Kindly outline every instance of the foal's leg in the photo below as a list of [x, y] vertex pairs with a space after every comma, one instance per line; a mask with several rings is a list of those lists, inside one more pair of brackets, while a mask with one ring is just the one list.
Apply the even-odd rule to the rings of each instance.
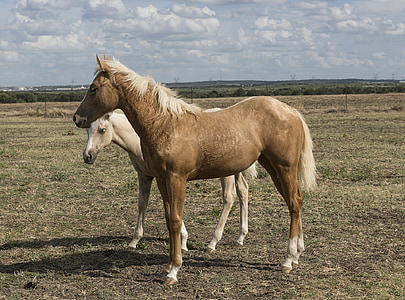
[[289, 240], [286, 257], [281, 266], [284, 272], [289, 273], [294, 266], [298, 265], [298, 258], [304, 250], [304, 240], [302, 226], [302, 221], [301, 210], [303, 202], [303, 197], [298, 184], [296, 171], [291, 170], [294, 168], [284, 168], [280, 166], [277, 167], [277, 171], [271, 164], [269, 160], [262, 155], [259, 159], [259, 163], [266, 169], [271, 176], [276, 187], [285, 200], [289, 209], [290, 219], [290, 227]]
[[169, 174], [166, 179], [161, 180], [157, 180], [159, 189], [162, 195], [164, 203], [166, 223], [169, 233], [170, 248], [169, 257], [169, 262], [166, 269], [169, 272], [163, 285], [170, 285], [177, 282], [177, 273], [182, 265], [181, 244], [181, 239], [180, 235], [182, 224], [182, 216], [184, 205], [186, 184], [187, 180], [187, 176], [180, 176], [176, 174]]
[[185, 251], [188, 251], [187, 242], [188, 237], [188, 233], [185, 226], [184, 222], [182, 220], [181, 235], [181, 249]]
[[221, 182], [223, 198], [223, 208], [220, 215], [219, 221], [214, 232], [212, 239], [207, 247], [207, 251], [210, 252], [215, 251], [215, 247], [217, 243], [221, 240], [225, 224], [227, 220], [230, 211], [234, 202], [236, 196], [235, 189], [235, 179], [233, 175], [227, 177], [221, 178]]
[[138, 218], [134, 236], [132, 241], [129, 243], [128, 247], [135, 248], [140, 239], [143, 237], [143, 227], [145, 218], [145, 214], [148, 204], [150, 193], [151, 186], [153, 179], [153, 177], [148, 176], [138, 171], [139, 192], [138, 193]]
[[241, 172], [235, 175], [236, 188], [237, 194], [239, 198], [240, 210], [240, 219], [239, 232], [239, 236], [236, 242], [241, 245], [243, 245], [244, 239], [248, 232], [248, 186], [247, 182], [243, 176]]

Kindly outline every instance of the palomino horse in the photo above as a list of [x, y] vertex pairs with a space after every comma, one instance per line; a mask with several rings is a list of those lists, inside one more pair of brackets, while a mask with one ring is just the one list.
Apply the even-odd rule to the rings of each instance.
[[[147, 170], [141, 151], [141, 143], [139, 138], [126, 117], [120, 110], [115, 110], [92, 122], [88, 131], [88, 138], [86, 147], [83, 153], [84, 162], [90, 164], [94, 163], [98, 155], [104, 148], [112, 142], [118, 145], [128, 153], [130, 160], [138, 175], [139, 188], [138, 199], [138, 219], [133, 239], [128, 246], [134, 248], [143, 236], [143, 226], [150, 193], [151, 185], [154, 178]], [[207, 248], [208, 251], [214, 251], [217, 244], [222, 237], [223, 232], [226, 221], [235, 199], [238, 195], [240, 206], [240, 218], [239, 235], [236, 241], [241, 246], [248, 231], [248, 185], [242, 174], [238, 174], [220, 179], [223, 193], [223, 209], [220, 215], [219, 222], [214, 232], [212, 239]], [[183, 222], [181, 232], [181, 248], [187, 252], [187, 240], [188, 234]], [[244, 171], [245, 175], [251, 178], [255, 178], [257, 173], [255, 163], [250, 167]]]
[[223, 110], [207, 113], [177, 98], [171, 90], [157, 83], [151, 77], [142, 77], [116, 60], [102, 60], [97, 55], [98, 67], [96, 75], [86, 95], [74, 115], [73, 119], [77, 126], [85, 128], [106, 113], [118, 108], [122, 109], [141, 140], [142, 152], [148, 170], [155, 178], [164, 203], [166, 223], [169, 231], [170, 250], [165, 285], [174, 284], [177, 280], [177, 275], [182, 263], [180, 234], [185, 196], [186, 181], [192, 180], [230, 176], [248, 168], [256, 159], [266, 169], [288, 206], [290, 217], [290, 229], [286, 257], [282, 265], [283, 271], [290, 272], [304, 249], [301, 210], [303, 202], [301, 188], [311, 189], [316, 187], [315, 175], [316, 171], [312, 150], [312, 142], [308, 127], [299, 113], [289, 106], [271, 97], [251, 97]]

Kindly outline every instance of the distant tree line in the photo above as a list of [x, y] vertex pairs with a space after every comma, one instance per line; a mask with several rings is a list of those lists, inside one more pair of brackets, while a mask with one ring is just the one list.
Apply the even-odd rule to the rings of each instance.
[[354, 84], [346, 85], [342, 84], [330, 85], [306, 85], [296, 86], [289, 84], [290, 85], [258, 86], [235, 86], [231, 87], [223, 86], [212, 88], [205, 87], [203, 88], [184, 88], [178, 89], [178, 94], [184, 98], [212, 98], [252, 96], [262, 96], [260, 95], [277, 96], [304, 95], [335, 95], [348, 93], [348, 94], [397, 93], [405, 93], [405, 84], [385, 85], [376, 85]]
[[[228, 85], [207, 87], [181, 88], [176, 89], [180, 97], [185, 98], [211, 98], [234, 97], [246, 97], [263, 95], [274, 96], [307, 95], [334, 95], [347, 93], [352, 94], [392, 93], [405, 93], [405, 83], [364, 84], [360, 83], [338, 84], [301, 84], [289, 84], [261, 85]], [[69, 92], [63, 91], [44, 92], [32, 91], [13, 92], [7, 91], [0, 91], [0, 103], [11, 103], [50, 102], [80, 102], [85, 95], [86, 91], [73, 91]]]
[[46, 101], [51, 102], [80, 102], [83, 98], [86, 92], [84, 91], [60, 92], [34, 92], [28, 91], [20, 92], [0, 91], [0, 103], [21, 103], [44, 102]]

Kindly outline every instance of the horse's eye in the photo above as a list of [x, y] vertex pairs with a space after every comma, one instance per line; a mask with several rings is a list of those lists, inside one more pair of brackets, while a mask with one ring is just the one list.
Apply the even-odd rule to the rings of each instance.
[[106, 132], [106, 128], [103, 128], [99, 130], [100, 135], [101, 134], [104, 134]]
[[98, 87], [97, 86], [92, 84], [90, 87], [90, 92], [92, 92], [92, 93], [96, 91], [97, 91]]

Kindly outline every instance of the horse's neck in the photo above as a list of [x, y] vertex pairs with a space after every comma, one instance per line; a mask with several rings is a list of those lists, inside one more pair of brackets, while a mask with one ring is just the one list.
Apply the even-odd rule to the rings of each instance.
[[119, 108], [124, 112], [127, 117], [129, 122], [132, 126], [141, 140], [148, 143], [153, 136], [158, 136], [162, 129], [162, 123], [164, 123], [164, 119], [160, 113], [156, 102], [150, 94], [146, 95], [141, 99], [134, 93], [130, 93], [120, 97], [120, 103]]
[[125, 116], [126, 115], [114, 113], [111, 117], [111, 122], [113, 130], [112, 141], [121, 147], [129, 153], [138, 156], [142, 155], [141, 152], [140, 140], [138, 136]]

